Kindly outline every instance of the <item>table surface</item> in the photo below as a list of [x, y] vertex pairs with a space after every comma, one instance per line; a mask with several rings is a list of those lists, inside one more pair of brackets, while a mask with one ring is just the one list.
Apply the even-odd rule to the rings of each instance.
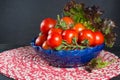
[[[16, 48], [25, 46], [29, 46], [25, 44], [20, 45], [16, 44], [0, 44], [0, 52], [7, 50], [13, 49]], [[116, 46], [117, 47], [110, 48], [106, 48], [104, 49], [113, 53], [120, 58], [120, 47]], [[0, 80], [15, 80], [10, 78], [9, 78], [2, 74], [0, 74]], [[120, 80], [120, 75], [118, 75], [118, 76], [111, 79], [112, 80]]]

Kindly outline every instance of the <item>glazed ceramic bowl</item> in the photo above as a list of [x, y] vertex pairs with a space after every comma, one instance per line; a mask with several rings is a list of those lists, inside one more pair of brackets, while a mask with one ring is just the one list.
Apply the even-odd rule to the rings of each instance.
[[78, 49], [74, 50], [61, 50], [59, 51], [50, 49], [48, 50], [43, 49], [39, 46], [36, 46], [35, 43], [35, 39], [37, 38], [34, 38], [31, 43], [31, 45], [36, 51], [40, 56], [41, 57], [49, 63], [50, 65], [58, 67], [73, 67], [82, 66], [86, 64], [92, 60], [92, 59], [97, 57], [97, 54], [98, 56], [100, 52], [104, 47], [106, 45], [102, 44], [94, 47], [89, 47], [82, 50], [76, 50]]

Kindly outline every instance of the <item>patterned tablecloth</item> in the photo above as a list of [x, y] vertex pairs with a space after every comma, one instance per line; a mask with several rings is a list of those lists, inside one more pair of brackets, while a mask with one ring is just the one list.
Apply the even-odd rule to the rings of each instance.
[[51, 66], [45, 61], [41, 59], [39, 55], [37, 55], [37, 54], [32, 47], [28, 46], [24, 46], [26, 47], [21, 47], [19, 48], [6, 51], [0, 53], [0, 73], [1, 73], [7, 76], [15, 79], [16, 80], [109, 80], [111, 78], [116, 76], [120, 74], [120, 59], [118, 57], [111, 53], [107, 51], [102, 50], [99, 56], [103, 58], [106, 61], [110, 61], [114, 59], [115, 61], [111, 64], [104, 68], [100, 69], [95, 69], [90, 73], [87, 71], [86, 71], [84, 67], [68, 68], [60, 68]]

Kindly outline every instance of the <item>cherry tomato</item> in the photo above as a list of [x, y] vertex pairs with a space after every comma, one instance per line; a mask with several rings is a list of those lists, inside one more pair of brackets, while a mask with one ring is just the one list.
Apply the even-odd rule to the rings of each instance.
[[56, 24], [56, 20], [55, 20], [51, 18], [46, 18], [41, 22], [40, 26], [40, 30], [43, 34], [47, 34], [50, 29], [51, 28], [55, 26]]
[[84, 40], [88, 40], [89, 44], [87, 45], [93, 46], [94, 44], [95, 39], [94, 32], [92, 32], [92, 31], [88, 29], [85, 29], [81, 31], [79, 35], [79, 42], [82, 42]]
[[66, 24], [68, 27], [72, 26], [74, 23], [73, 19], [70, 17], [64, 16], [66, 17], [62, 17], [61, 20], [63, 20]]
[[99, 45], [103, 43], [104, 43], [104, 36], [101, 32], [97, 31], [95, 33], [94, 31], [95, 37], [95, 45]]
[[35, 45], [38, 46], [42, 46], [43, 42], [47, 39], [47, 36], [45, 34], [41, 34], [36, 38], [35, 43]]
[[58, 28], [51, 28], [48, 33], [48, 34], [57, 33], [61, 34], [62, 33], [62, 29]]
[[72, 28], [75, 30], [79, 33], [81, 31], [85, 29], [85, 26], [83, 24], [79, 23], [75, 24], [76, 25]]
[[65, 40], [68, 44], [72, 44], [73, 37], [74, 39], [75, 37], [77, 41], [78, 37], [78, 34], [75, 30], [71, 29], [66, 29], [68, 30], [63, 31], [62, 36], [64, 41]]
[[61, 34], [57, 33], [53, 34], [49, 34], [47, 38], [47, 44], [52, 48], [54, 48], [60, 46], [62, 42], [62, 38]]
[[50, 49], [50, 46], [48, 46], [47, 41], [44, 41], [42, 45], [42, 48], [45, 49]]

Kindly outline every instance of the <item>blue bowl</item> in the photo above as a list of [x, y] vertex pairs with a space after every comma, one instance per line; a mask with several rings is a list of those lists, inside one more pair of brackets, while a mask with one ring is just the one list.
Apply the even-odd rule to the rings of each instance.
[[92, 60], [92, 59], [97, 57], [97, 56], [103, 48], [104, 48], [105, 44], [103, 44], [93, 47], [89, 47], [82, 50], [76, 50], [78, 49], [74, 50], [61, 50], [59, 51], [50, 49], [48, 50], [43, 49], [39, 46], [36, 46], [35, 43], [35, 39], [37, 38], [34, 38], [31, 43], [31, 45], [41, 57], [43, 59], [47, 61], [50, 65], [58, 67], [75, 67], [82, 66], [86, 64]]

